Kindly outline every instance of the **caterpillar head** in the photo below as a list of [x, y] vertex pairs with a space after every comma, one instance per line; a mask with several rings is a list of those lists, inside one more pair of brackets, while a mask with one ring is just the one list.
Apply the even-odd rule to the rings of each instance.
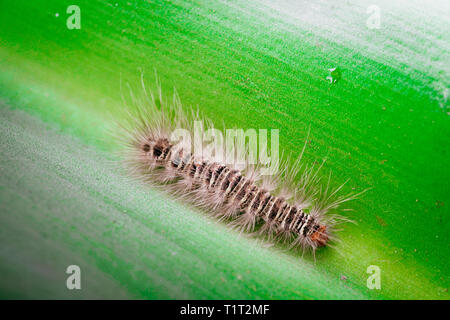
[[318, 223], [316, 223], [311, 229], [309, 237], [312, 242], [318, 247], [322, 247], [326, 245], [329, 239], [328, 231], [326, 226]]

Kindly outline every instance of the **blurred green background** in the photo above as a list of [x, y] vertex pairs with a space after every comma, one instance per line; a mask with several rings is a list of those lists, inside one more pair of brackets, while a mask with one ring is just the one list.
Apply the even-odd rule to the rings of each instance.
[[[449, 138], [450, 29], [448, 1], [80, 1], [0, 1], [0, 121], [1, 125], [0, 192], [0, 298], [6, 298], [293, 299], [449, 299]], [[346, 204], [344, 214], [358, 223], [346, 225], [336, 249], [325, 248], [318, 252], [316, 265], [310, 255], [303, 258], [281, 246], [269, 247], [257, 239], [238, 234], [203, 213], [129, 178], [117, 163], [117, 144], [109, 135], [126, 108], [121, 98], [121, 85], [128, 83], [138, 93], [141, 73], [152, 88], [156, 71], [165, 95], [171, 97], [175, 87], [184, 105], [198, 107], [205, 116], [228, 127], [280, 129], [280, 151], [299, 154], [310, 126], [311, 132], [305, 159], [309, 164], [328, 156], [322, 175], [332, 172], [334, 187], [349, 179], [345, 192], [372, 188], [359, 199]], [[82, 290], [67, 290], [65, 269], [72, 263], [81, 267]], [[367, 289], [367, 267], [374, 264], [381, 268], [381, 290]], [[80, 7], [81, 30], [66, 27], [69, 4]], [[330, 68], [338, 68], [341, 75], [333, 84], [328, 79]], [[372, 28], [375, 16], [379, 9], [379, 28]]]

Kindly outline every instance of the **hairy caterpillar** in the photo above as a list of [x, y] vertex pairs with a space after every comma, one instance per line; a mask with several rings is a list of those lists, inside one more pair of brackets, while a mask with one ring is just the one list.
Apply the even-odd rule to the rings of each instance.
[[[328, 245], [334, 239], [333, 232], [335, 225], [347, 219], [336, 215], [324, 214], [345, 202], [353, 199], [360, 194], [338, 195], [344, 184], [334, 190], [330, 189], [330, 176], [325, 187], [322, 187], [319, 172], [323, 163], [317, 167], [304, 165], [302, 159], [306, 144], [292, 167], [287, 160], [278, 163], [281, 168], [275, 175], [261, 175], [259, 164], [247, 164], [243, 167], [233, 164], [225, 163], [208, 154], [196, 155], [191, 152], [191, 145], [185, 141], [173, 141], [172, 134], [176, 129], [182, 128], [192, 132], [194, 120], [199, 121], [207, 128], [213, 128], [211, 121], [201, 120], [197, 113], [185, 113], [176, 93], [172, 102], [165, 101], [160, 90], [157, 96], [147, 91], [142, 80], [144, 95], [138, 100], [130, 89], [130, 95], [135, 108], [127, 108], [129, 112], [126, 122], [120, 125], [123, 129], [121, 137], [127, 147], [127, 162], [134, 175], [150, 183], [161, 186], [168, 191], [222, 219], [228, 220], [233, 227], [249, 232], [256, 230], [271, 240], [289, 242], [292, 248], [310, 249], [314, 253], [317, 248]], [[248, 150], [242, 145], [236, 152], [243, 154]]]

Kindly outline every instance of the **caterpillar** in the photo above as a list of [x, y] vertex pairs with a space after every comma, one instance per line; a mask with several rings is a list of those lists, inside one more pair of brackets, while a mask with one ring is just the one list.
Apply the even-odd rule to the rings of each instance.
[[[226, 163], [208, 153], [197, 155], [191, 152], [191, 141], [174, 141], [172, 133], [181, 128], [192, 134], [194, 121], [199, 121], [204, 128], [215, 128], [210, 120], [201, 119], [198, 112], [185, 112], [176, 92], [172, 102], [168, 101], [163, 97], [160, 85], [156, 96], [146, 88], [142, 78], [143, 95], [138, 99], [130, 88], [130, 96], [134, 106], [126, 108], [127, 112], [124, 122], [120, 124], [121, 130], [120, 138], [126, 147], [125, 163], [132, 174], [141, 180], [160, 187], [172, 194], [202, 209], [220, 220], [228, 221], [231, 227], [241, 231], [254, 232], [274, 242], [280, 241], [290, 244], [289, 249], [298, 248], [304, 251], [311, 250], [314, 254], [317, 248], [327, 246], [336, 239], [334, 233], [336, 225], [349, 220], [337, 214], [325, 214], [343, 203], [356, 198], [359, 194], [338, 195], [345, 182], [332, 191], [330, 187], [331, 173], [326, 185], [322, 187], [319, 173], [325, 160], [319, 166], [303, 164], [302, 158], [307, 144], [307, 139], [300, 154], [291, 166], [288, 158], [278, 163], [280, 169], [273, 175], [262, 175], [260, 164], [246, 163], [243, 167], [233, 163]], [[236, 152], [244, 155], [249, 149], [241, 145]]]

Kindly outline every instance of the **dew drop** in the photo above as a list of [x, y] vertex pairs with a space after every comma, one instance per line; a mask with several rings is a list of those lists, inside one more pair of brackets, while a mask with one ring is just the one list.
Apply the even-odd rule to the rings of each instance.
[[328, 69], [329, 73], [329, 75], [325, 78], [330, 81], [330, 83], [334, 84], [335, 83], [341, 79], [341, 72], [336, 66], [335, 68], [332, 68]]

